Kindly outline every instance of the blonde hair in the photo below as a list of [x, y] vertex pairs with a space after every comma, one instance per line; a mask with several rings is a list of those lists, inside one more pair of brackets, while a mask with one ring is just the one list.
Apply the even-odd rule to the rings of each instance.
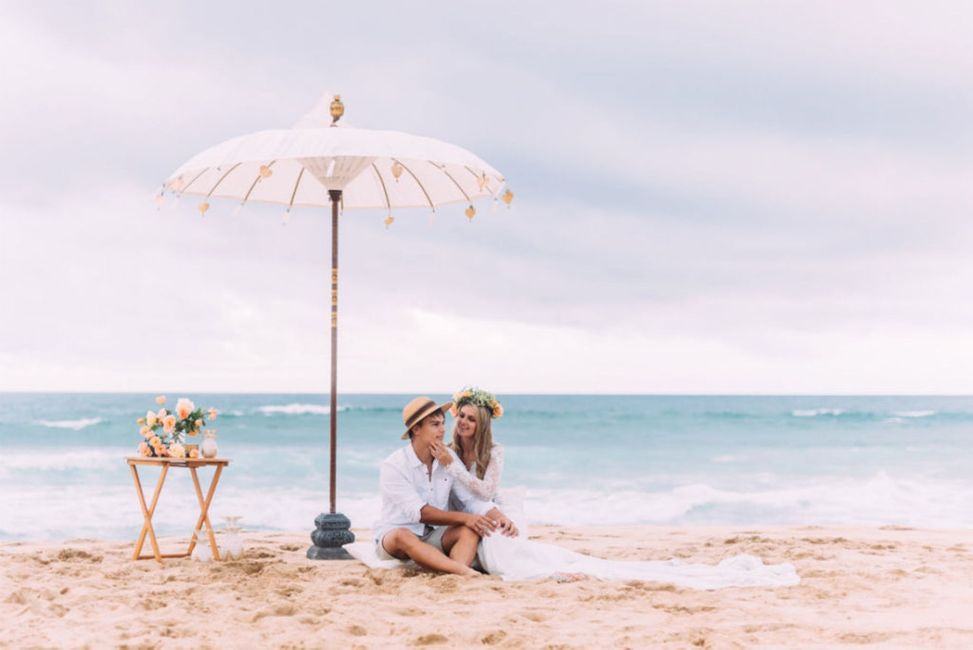
[[[477, 423], [473, 439], [473, 444], [476, 469], [476, 474], [479, 479], [483, 479], [486, 469], [490, 462], [491, 450], [493, 446], [491, 421], [493, 413], [486, 407], [477, 405], [467, 401], [463, 401], [456, 405], [457, 412], [465, 406], [470, 406], [474, 408]], [[454, 425], [450, 447], [463, 459], [463, 450], [460, 445], [460, 439], [457, 433], [458, 427], [458, 422]]]

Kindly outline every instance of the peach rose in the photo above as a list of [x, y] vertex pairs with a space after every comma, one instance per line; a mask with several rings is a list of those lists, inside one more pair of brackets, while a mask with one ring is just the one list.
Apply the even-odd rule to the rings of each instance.
[[199, 452], [197, 448], [191, 448], [189, 452], [189, 458], [194, 459], [198, 458], [199, 454]]
[[182, 420], [186, 419], [195, 409], [193, 402], [186, 398], [182, 398], [178, 400], [176, 407], [176, 413], [179, 419]]
[[167, 415], [162, 419], [163, 425], [163, 431], [166, 433], [173, 433], [177, 421], [174, 415]]
[[145, 423], [145, 418], [140, 418], [136, 421], [138, 425], [144, 425]]
[[158, 447], [161, 443], [161, 441], [158, 436], [152, 436], [149, 440], [149, 444], [153, 446], [154, 447]]
[[208, 419], [212, 421], [213, 420], [217, 419], [218, 413], [216, 409], [211, 407], [208, 412]]
[[493, 416], [497, 418], [501, 417], [504, 413], [503, 409], [501, 405], [497, 404], [493, 409]]
[[142, 426], [139, 433], [145, 437], [148, 437], [151, 433], [152, 429], [151, 428], [147, 426]]
[[140, 455], [145, 456], [150, 456], [150, 450], [149, 446], [145, 442], [141, 442], [138, 446], [138, 451]]
[[184, 458], [186, 455], [185, 448], [181, 444], [175, 443], [169, 447], [169, 452], [172, 457], [177, 458]]
[[150, 427], [154, 426], [158, 418], [157, 417], [156, 413], [151, 411], [147, 411], [144, 421], [145, 424]]
[[166, 396], [164, 395], [160, 395], [155, 398], [156, 405], [163, 405], [166, 401]]
[[194, 425], [195, 423], [195, 428], [197, 429], [201, 428], [203, 424], [203, 420], [201, 419], [196, 419]]
[[190, 430], [188, 433], [189, 436], [193, 437], [197, 436], [199, 432], [198, 429], [192, 429], [194, 430]]

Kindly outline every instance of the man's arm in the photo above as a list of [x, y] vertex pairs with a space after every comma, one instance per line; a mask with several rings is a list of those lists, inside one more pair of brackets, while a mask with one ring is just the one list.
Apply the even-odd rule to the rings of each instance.
[[[488, 501], [477, 498], [466, 486], [455, 480], [452, 485], [452, 492], [463, 505], [466, 512], [485, 517], [491, 524], [491, 531], [499, 528], [504, 535], [513, 537], [517, 535], [517, 530], [512, 521], [499, 510], [492, 501]], [[459, 462], [458, 458], [454, 458], [454, 462]], [[449, 453], [455, 454], [450, 448]]]
[[490, 534], [499, 525], [494, 519], [484, 515], [457, 511], [444, 511], [427, 504], [420, 509], [420, 521], [427, 524], [438, 525], [462, 525], [471, 529], [482, 537]]
[[424, 502], [417, 492], [408, 476], [404, 474], [402, 469], [393, 463], [383, 463], [380, 469], [380, 490], [383, 500], [393, 505], [399, 515], [395, 523], [421, 523], [421, 512]]

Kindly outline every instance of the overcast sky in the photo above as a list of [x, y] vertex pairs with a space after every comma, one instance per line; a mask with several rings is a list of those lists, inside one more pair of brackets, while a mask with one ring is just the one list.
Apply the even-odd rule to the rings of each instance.
[[907, 2], [355, 3], [167, 3], [147, 10], [142, 3], [3, 3], [0, 46], [0, 390], [327, 391], [330, 225], [327, 210], [296, 210], [283, 226], [281, 210], [216, 202], [203, 219], [190, 198], [158, 209], [151, 197], [163, 180], [194, 153], [238, 134], [293, 125], [324, 93], [342, 93], [349, 124], [432, 136], [468, 148], [504, 173], [516, 195], [511, 209], [483, 207], [470, 224], [459, 207], [399, 213], [388, 231], [379, 212], [346, 212], [341, 221], [339, 389], [351, 392], [447, 392], [472, 383], [500, 392], [675, 393], [973, 393], [973, 48], [973, 4]]

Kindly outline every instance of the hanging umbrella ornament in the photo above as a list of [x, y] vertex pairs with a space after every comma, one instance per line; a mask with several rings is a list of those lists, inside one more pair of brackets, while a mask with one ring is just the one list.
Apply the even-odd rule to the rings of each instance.
[[513, 196], [500, 172], [469, 151], [439, 140], [397, 132], [354, 128], [338, 123], [345, 111], [340, 96], [335, 94], [328, 105], [330, 125], [308, 116], [291, 129], [262, 131], [234, 138], [203, 151], [178, 168], [164, 183], [163, 194], [202, 196], [198, 209], [204, 216], [212, 199], [230, 199], [241, 206], [253, 202], [286, 205], [285, 218], [293, 207], [329, 207], [331, 211], [331, 251], [332, 255], [330, 317], [331, 350], [330, 385], [330, 460], [329, 511], [317, 516], [307, 557], [315, 559], [350, 559], [342, 545], [355, 541], [348, 517], [336, 511], [338, 284], [338, 219], [344, 209], [369, 208], [386, 210], [385, 228], [394, 224], [393, 210], [404, 208], [428, 208], [434, 213], [438, 207], [450, 204], [466, 204], [465, 214], [471, 222], [476, 213], [474, 202], [483, 199], [502, 200], [509, 206]]

